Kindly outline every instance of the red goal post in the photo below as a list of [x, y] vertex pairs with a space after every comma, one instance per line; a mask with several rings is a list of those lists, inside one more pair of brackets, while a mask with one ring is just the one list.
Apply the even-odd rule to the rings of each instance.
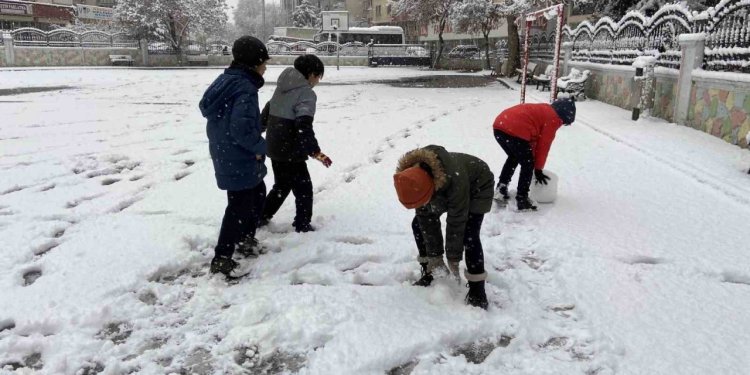
[[525, 21], [524, 44], [524, 48], [521, 75], [522, 73], [521, 81], [522, 85], [520, 102], [524, 104], [525, 100], [528, 62], [529, 58], [529, 36], [531, 29], [532, 22], [539, 17], [544, 17], [549, 19], [555, 16], [557, 18], [553, 64], [554, 68], [550, 80], [550, 102], [557, 98], [557, 78], [559, 75], [559, 65], [562, 37], [562, 32], [565, 16], [565, 5], [561, 3], [539, 10], [524, 14], [519, 18]]

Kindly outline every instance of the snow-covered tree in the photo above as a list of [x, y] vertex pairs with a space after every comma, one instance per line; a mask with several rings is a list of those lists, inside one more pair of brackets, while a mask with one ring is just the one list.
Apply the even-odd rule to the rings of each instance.
[[494, 3], [493, 0], [466, 0], [455, 4], [451, 13], [451, 18], [454, 28], [459, 31], [471, 34], [483, 34], [485, 45], [485, 53], [487, 68], [491, 67], [489, 56], [489, 36], [490, 32], [498, 27], [506, 15], [503, 5]]
[[594, 3], [594, 9], [597, 15], [604, 16], [608, 16], [615, 20], [617, 20], [623, 16], [629, 11], [638, 11], [649, 16], [653, 14], [665, 5], [677, 3], [681, 4], [687, 7], [692, 11], [703, 11], [709, 7], [717, 5], [720, 0], [685, 0], [681, 1], [671, 0], [599, 0]]
[[319, 23], [319, 12], [318, 8], [314, 6], [307, 0], [302, 0], [302, 3], [300, 5], [296, 6], [292, 16], [293, 25], [296, 27], [316, 27]]
[[434, 66], [438, 65], [442, 55], [444, 44], [443, 33], [447, 24], [450, 20], [450, 15], [454, 5], [460, 0], [395, 0], [393, 4], [393, 16], [407, 16], [410, 21], [415, 21], [420, 24], [427, 25], [434, 22], [438, 28], [438, 52], [434, 62]]
[[214, 35], [222, 32], [227, 22], [226, 7], [226, 0], [118, 0], [115, 10], [120, 20], [125, 24], [130, 26], [140, 37], [154, 37], [166, 41], [176, 50], [181, 51], [184, 42], [189, 35]]
[[285, 18], [282, 10], [280, 4], [272, 2], [266, 2], [265, 7], [265, 12], [266, 26], [263, 30], [263, 17], [262, 13], [263, 9], [262, 0], [240, 0], [235, 8], [233, 16], [234, 20], [234, 33], [233, 37], [238, 37], [242, 35], [251, 35], [260, 38], [272, 35], [274, 27], [283, 26], [285, 23]]
[[636, 4], [641, 0], [608, 0], [606, 1], [599, 1], [595, 3], [594, 8], [595, 13], [600, 16], [607, 16], [615, 20], [617, 20], [623, 16]]
[[648, 16], [652, 15], [665, 5], [677, 3], [687, 7], [692, 11], [702, 11], [710, 7], [718, 4], [720, 0], [685, 0], [681, 1], [669, 0], [640, 0], [630, 9], [639, 11]]

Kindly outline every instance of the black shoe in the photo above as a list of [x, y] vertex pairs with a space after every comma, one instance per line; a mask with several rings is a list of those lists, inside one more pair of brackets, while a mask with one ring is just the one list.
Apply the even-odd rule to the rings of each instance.
[[518, 196], [516, 197], [517, 207], [518, 211], [536, 211], [538, 206], [534, 205], [534, 204], [532, 200], [527, 197], [529, 196]]
[[497, 201], [508, 201], [510, 198], [508, 191], [508, 185], [506, 184], [501, 184], [497, 186], [493, 199]]
[[466, 304], [477, 307], [487, 310], [488, 306], [488, 302], [487, 297], [485, 291], [485, 281], [474, 281], [476, 282], [469, 281], [467, 284], [469, 290], [465, 298]]
[[227, 276], [232, 276], [233, 271], [238, 267], [238, 263], [232, 259], [228, 257], [217, 256], [212, 259], [210, 267], [210, 273], [214, 274], [221, 273]]
[[422, 275], [420, 279], [412, 284], [414, 286], [419, 286], [426, 287], [430, 286], [433, 279], [434, 279], [432, 274], [427, 270], [428, 264], [426, 263], [419, 263], [422, 267], [422, 272], [421, 270]]
[[310, 224], [308, 223], [306, 224], [295, 225], [295, 232], [300, 233], [314, 232], [317, 229]]
[[265, 247], [259, 243], [256, 238], [251, 238], [237, 245], [236, 251], [240, 254], [245, 257], [254, 258], [258, 257], [260, 253], [261, 254], [265, 253]]

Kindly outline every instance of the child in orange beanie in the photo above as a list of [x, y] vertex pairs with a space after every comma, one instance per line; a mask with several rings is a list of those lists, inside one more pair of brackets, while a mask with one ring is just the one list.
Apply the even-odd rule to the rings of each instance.
[[[487, 309], [488, 303], [485, 291], [486, 274], [480, 232], [484, 215], [491, 210], [493, 193], [494, 177], [487, 164], [480, 159], [468, 154], [449, 152], [440, 146], [432, 145], [408, 152], [400, 159], [394, 179], [395, 188], [400, 202], [407, 208], [416, 210], [416, 215], [412, 223], [412, 228], [419, 254], [419, 261], [422, 268], [422, 277], [414, 285], [429, 286], [435, 277], [446, 276], [450, 273], [460, 280], [459, 263], [466, 252], [466, 277], [469, 289], [466, 299], [467, 304]], [[447, 213], [447, 222], [445, 244], [448, 267], [443, 260], [443, 241], [440, 218], [443, 213]]]

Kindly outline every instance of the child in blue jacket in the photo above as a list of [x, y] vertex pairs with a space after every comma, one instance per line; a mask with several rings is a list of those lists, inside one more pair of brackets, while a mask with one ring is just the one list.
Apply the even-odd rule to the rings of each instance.
[[211, 263], [210, 272], [236, 276], [238, 263], [231, 258], [235, 250], [246, 256], [255, 256], [258, 245], [255, 234], [266, 196], [266, 187], [263, 180], [267, 172], [265, 164], [266, 143], [261, 134], [261, 118], [258, 101], [258, 91], [264, 84], [263, 76], [269, 56], [265, 46], [259, 39], [249, 36], [243, 36], [235, 41], [232, 50], [234, 61], [209, 87], [200, 102], [200, 109], [207, 122], [206, 130], [209, 141], [209, 148], [218, 187], [227, 191], [228, 202], [223, 219], [214, 257]]

